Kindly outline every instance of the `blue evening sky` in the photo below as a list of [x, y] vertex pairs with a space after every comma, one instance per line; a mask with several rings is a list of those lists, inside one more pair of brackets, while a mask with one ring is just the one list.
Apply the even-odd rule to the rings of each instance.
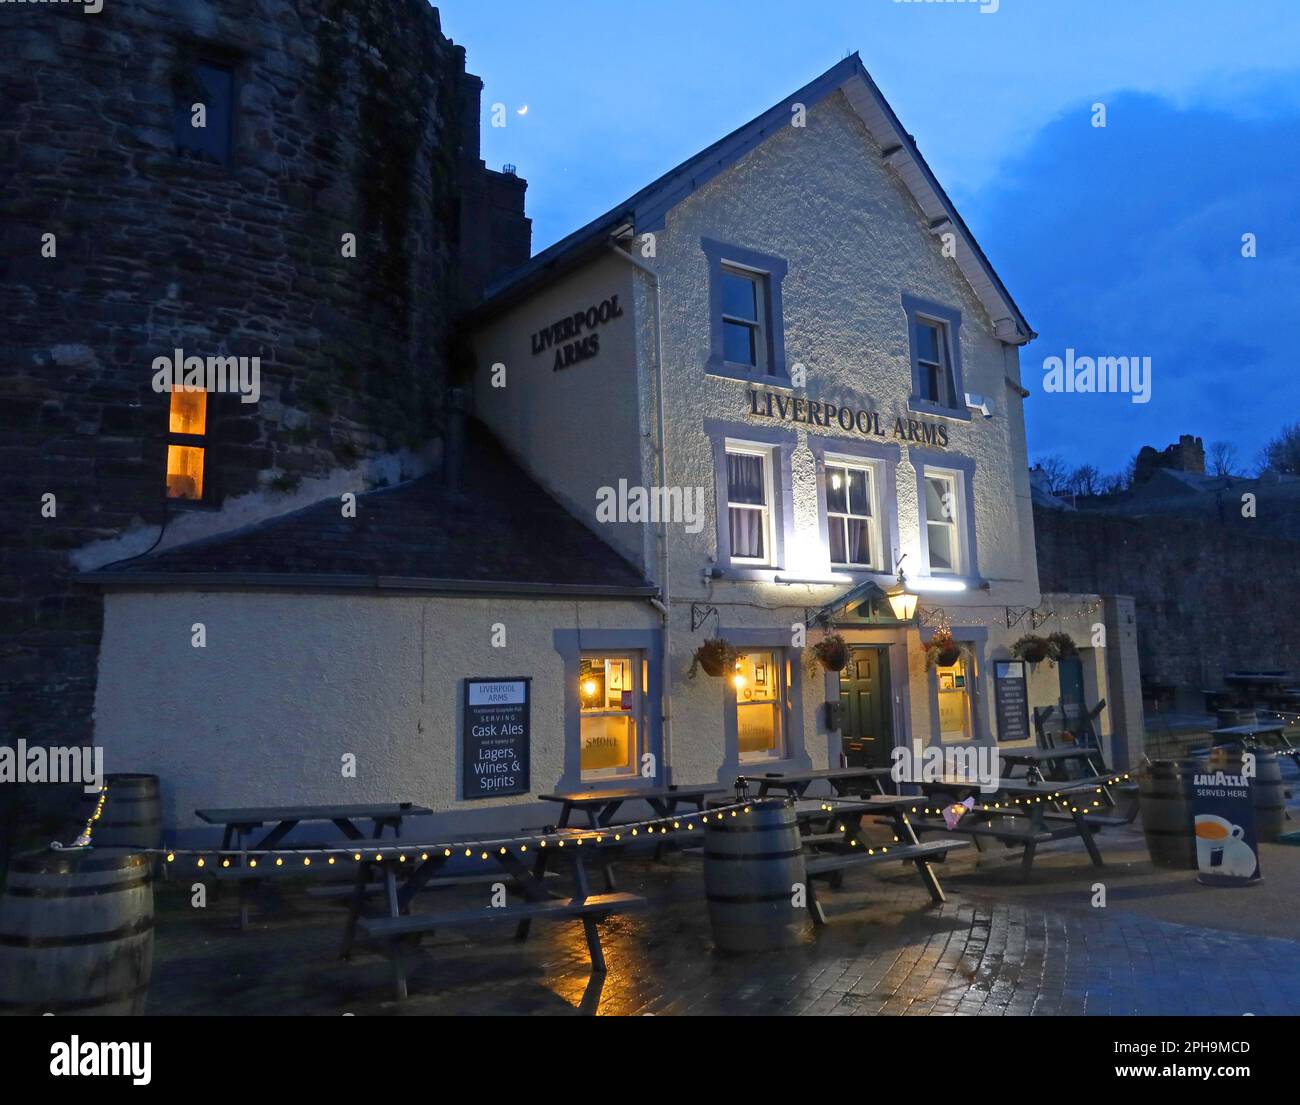
[[[1142, 444], [1167, 445], [1182, 433], [1235, 442], [1247, 467], [1283, 423], [1300, 421], [1292, 342], [1300, 307], [1300, 3], [1288, 0], [1001, 0], [995, 13], [965, 2], [634, 0], [445, 0], [439, 5], [445, 32], [467, 48], [469, 68], [484, 79], [483, 155], [491, 168], [512, 162], [527, 182], [536, 251], [570, 232], [857, 50], [1040, 336], [1022, 351], [1031, 457], [1053, 452], [1108, 472], [1122, 468]], [[1080, 355], [1136, 355], [1152, 357], [1152, 400], [1134, 405], [1129, 396], [1043, 394], [1043, 360], [1070, 348]], [[509, 106], [507, 127], [492, 128], [488, 114], [495, 101]], [[1244, 233], [1257, 235], [1258, 257], [1241, 257]], [[1095, 102], [1106, 104], [1107, 128], [1090, 125]]]

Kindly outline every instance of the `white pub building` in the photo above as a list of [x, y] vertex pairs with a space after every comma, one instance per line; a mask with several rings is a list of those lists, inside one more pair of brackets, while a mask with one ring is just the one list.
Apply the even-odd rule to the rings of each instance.
[[[1132, 602], [1116, 596], [1041, 594], [1035, 557], [1019, 349], [1036, 336], [856, 54], [497, 282], [469, 322], [476, 362], [467, 446], [454, 491], [403, 486], [358, 497], [358, 522], [369, 514], [363, 567], [343, 571], [323, 552], [320, 578], [276, 572], [274, 550], [291, 541], [331, 541], [297, 515], [248, 533], [99, 575], [107, 602], [96, 720], [109, 771], [153, 771], [162, 777], [169, 826], [191, 828], [195, 807], [408, 800], [435, 808], [446, 821], [540, 824], [536, 794], [561, 790], [735, 781], [736, 776], [850, 764], [888, 765], [892, 751], [1033, 743], [1032, 707], [1102, 708], [1094, 723], [1113, 768], [1141, 757], [1142, 723]], [[1057, 662], [1017, 663], [1010, 646], [1025, 634], [1067, 634], [1078, 652]], [[808, 662], [808, 650], [833, 632], [849, 646], [841, 671]], [[173, 647], [176, 625], [208, 627], [202, 658]], [[721, 676], [691, 670], [697, 648], [725, 640]], [[958, 648], [928, 664], [926, 645], [948, 630]]]

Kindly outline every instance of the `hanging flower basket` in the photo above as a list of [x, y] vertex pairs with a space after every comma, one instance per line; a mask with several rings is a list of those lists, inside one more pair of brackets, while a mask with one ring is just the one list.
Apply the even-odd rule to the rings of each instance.
[[1067, 633], [1057, 631], [1047, 636], [1048, 654], [1053, 661], [1059, 661], [1077, 656], [1078, 649], [1072, 638]]
[[946, 667], [956, 663], [961, 656], [962, 648], [953, 638], [950, 630], [945, 628], [937, 629], [931, 639], [924, 647], [926, 658], [927, 670], [937, 666]]
[[816, 659], [827, 672], [840, 672], [847, 666], [849, 659], [849, 646], [843, 637], [837, 632], [826, 636], [811, 647], [811, 651]]
[[707, 675], [718, 678], [733, 668], [741, 653], [726, 640], [721, 638], [711, 638], [696, 648], [689, 674], [694, 677], [698, 669], [702, 668]]
[[1017, 659], [1033, 664], [1039, 663], [1048, 658], [1050, 654], [1050, 645], [1047, 638], [1031, 634], [1020, 637], [1011, 647], [1011, 654]]

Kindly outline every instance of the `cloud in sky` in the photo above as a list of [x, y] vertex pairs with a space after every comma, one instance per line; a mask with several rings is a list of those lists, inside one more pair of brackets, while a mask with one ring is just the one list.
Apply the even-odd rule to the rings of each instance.
[[[1288, 419], [1299, 391], [1286, 368], [1289, 332], [1300, 316], [1294, 192], [1300, 173], [1300, 23], [1292, 0], [1226, 4], [1197, 0], [1092, 0], [1087, 4], [1002, 0], [997, 14], [981, 15], [975, 5], [852, 0], [791, 5], [779, 0], [701, 4], [696, 0], [628, 1], [615, 11], [599, 0], [571, 0], [561, 7], [525, 0], [442, 2], [443, 27], [468, 49], [469, 68], [485, 78], [483, 152], [490, 166], [513, 162], [526, 180], [536, 249], [562, 237], [777, 101], [856, 48], [1041, 336], [1024, 351], [1031, 452], [1061, 452], [1074, 462], [1118, 470], [1142, 444], [1164, 445], [1184, 432], [1234, 440], [1248, 459]], [[1142, 353], [1154, 359], [1153, 399], [1143, 407], [1112, 397], [1052, 397], [1041, 394], [1041, 360], [1069, 346], [1082, 353]], [[1240, 259], [1240, 238], [1247, 230], [1260, 235], [1258, 260]], [[1089, 126], [1089, 106], [1106, 102], [1109, 126], [1100, 132]], [[507, 127], [490, 128], [487, 113], [496, 101], [509, 106]]]
[[[1047, 125], [1006, 169], [1001, 182], [968, 205], [968, 219], [1041, 337], [1022, 351], [1022, 377], [1034, 394], [1028, 409], [1031, 452], [1060, 452], [1070, 459], [1117, 471], [1142, 443], [1163, 447], [1183, 432], [1232, 442], [1251, 460], [1292, 413], [1299, 394], [1289, 334], [1300, 315], [1300, 231], [1294, 220], [1300, 128], [1300, 109], [1279, 118], [1201, 107], [1179, 107], [1149, 95], [1123, 94], [1110, 99], [1106, 129], [1093, 129], [1087, 103]], [[1152, 399], [1135, 405], [1126, 396], [1043, 394], [1043, 358], [1063, 355], [1068, 346], [1081, 355], [1152, 356]], [[1257, 258], [1242, 257], [1242, 235], [1257, 235]], [[1264, 101], [1276, 104], [1282, 98], [1262, 91]]]

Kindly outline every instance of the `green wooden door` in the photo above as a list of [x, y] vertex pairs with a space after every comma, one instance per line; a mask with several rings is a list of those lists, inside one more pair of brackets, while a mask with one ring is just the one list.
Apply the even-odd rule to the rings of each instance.
[[1082, 660], [1076, 656], [1063, 659], [1058, 662], [1060, 693], [1060, 703], [1067, 716], [1073, 716], [1084, 707], [1084, 686]]
[[849, 662], [840, 674], [841, 730], [845, 754], [849, 766], [889, 767], [893, 741], [887, 669], [887, 650], [883, 648], [855, 648], [851, 649]]

